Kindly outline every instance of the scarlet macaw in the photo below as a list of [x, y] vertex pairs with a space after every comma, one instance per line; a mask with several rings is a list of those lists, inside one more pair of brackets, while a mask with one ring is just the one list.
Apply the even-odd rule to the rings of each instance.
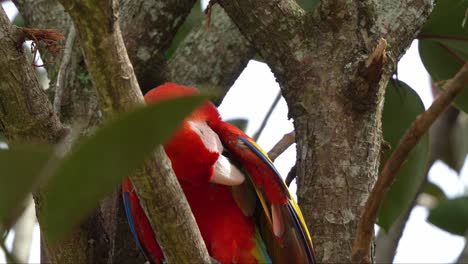
[[[246, 134], [234, 126], [222, 120], [215, 106], [207, 101], [187, 118], [168, 142], [163, 145], [190, 205], [210, 255], [220, 263], [315, 263], [311, 239], [300, 210], [265, 152]], [[155, 263], [161, 263], [164, 258], [149, 222], [144, 213], [130, 179], [126, 178], [123, 183], [123, 197], [130, 226], [138, 244], [149, 260]], [[199, 92], [196, 88], [170, 83], [166, 83], [146, 93], [145, 100], [149, 103]]]

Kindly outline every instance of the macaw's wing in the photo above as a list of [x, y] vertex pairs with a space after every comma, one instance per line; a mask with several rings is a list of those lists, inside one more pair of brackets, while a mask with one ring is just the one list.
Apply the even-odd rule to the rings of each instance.
[[255, 217], [259, 229], [271, 258], [274, 263], [315, 263], [312, 241], [300, 210], [268, 156], [253, 140], [240, 130], [228, 123], [222, 122], [211, 126], [219, 136], [226, 150], [236, 165], [243, 169], [250, 180], [238, 186], [233, 187], [233, 196], [244, 214]]

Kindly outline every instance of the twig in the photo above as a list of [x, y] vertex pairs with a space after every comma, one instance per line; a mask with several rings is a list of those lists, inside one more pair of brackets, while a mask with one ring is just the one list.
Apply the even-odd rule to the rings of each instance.
[[281, 91], [279, 91], [270, 108], [267, 113], [258, 130], [252, 137], [256, 142], [263, 131], [267, 123], [267, 122], [271, 115], [273, 111], [276, 107], [278, 103], [281, 98]]
[[295, 142], [295, 130], [284, 135], [283, 138], [278, 141], [268, 153], [269, 158], [273, 161]]
[[210, 0], [208, 3], [208, 4], [205, 10], [205, 13], [207, 17], [207, 27], [208, 31], [210, 29], [211, 21], [212, 8], [217, 2], [217, 0]]
[[409, 153], [414, 147], [436, 119], [449, 104], [453, 101], [456, 96], [468, 83], [468, 63], [465, 63], [455, 76], [444, 85], [443, 90], [436, 99], [428, 110], [418, 116], [402, 138], [383, 168], [382, 172], [368, 198], [361, 218], [358, 227], [352, 253], [352, 261], [356, 263], [371, 263], [370, 252], [370, 246], [374, 232], [373, 228], [376, 218], [378, 210], [399, 169], [406, 159]]
[[460, 63], [463, 64], [467, 61], [455, 51], [448, 46], [444, 44], [440, 43], [437, 43], [438, 45], [444, 49], [455, 59]]
[[291, 169], [288, 174], [285, 180], [286, 185], [289, 187], [292, 182], [296, 177], [297, 173], [297, 165], [295, 164]]
[[59, 115], [61, 110], [63, 94], [64, 94], [65, 84], [68, 67], [70, 61], [76, 35], [76, 31], [74, 26], [70, 24], [70, 28], [64, 49], [62, 60], [60, 66], [57, 77], [54, 100], [53, 103], [53, 108], [55, 112]]

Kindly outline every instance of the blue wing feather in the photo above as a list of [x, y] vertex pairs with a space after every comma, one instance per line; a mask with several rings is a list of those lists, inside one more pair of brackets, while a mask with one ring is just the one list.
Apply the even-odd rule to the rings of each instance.
[[138, 248], [143, 254], [148, 261], [148, 258], [144, 249], [142, 246], [137, 233], [136, 228], [133, 217], [132, 212], [129, 194], [128, 192], [124, 192], [123, 195], [123, 201], [126, 215], [131, 231], [133, 235]]

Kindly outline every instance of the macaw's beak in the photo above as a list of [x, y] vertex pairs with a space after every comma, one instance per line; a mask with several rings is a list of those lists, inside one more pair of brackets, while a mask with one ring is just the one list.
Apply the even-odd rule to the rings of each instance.
[[210, 180], [213, 183], [230, 186], [234, 186], [239, 185], [243, 183], [245, 179], [245, 175], [235, 166], [229, 161], [230, 160], [221, 154], [218, 159], [214, 165], [214, 171], [212, 176]]

